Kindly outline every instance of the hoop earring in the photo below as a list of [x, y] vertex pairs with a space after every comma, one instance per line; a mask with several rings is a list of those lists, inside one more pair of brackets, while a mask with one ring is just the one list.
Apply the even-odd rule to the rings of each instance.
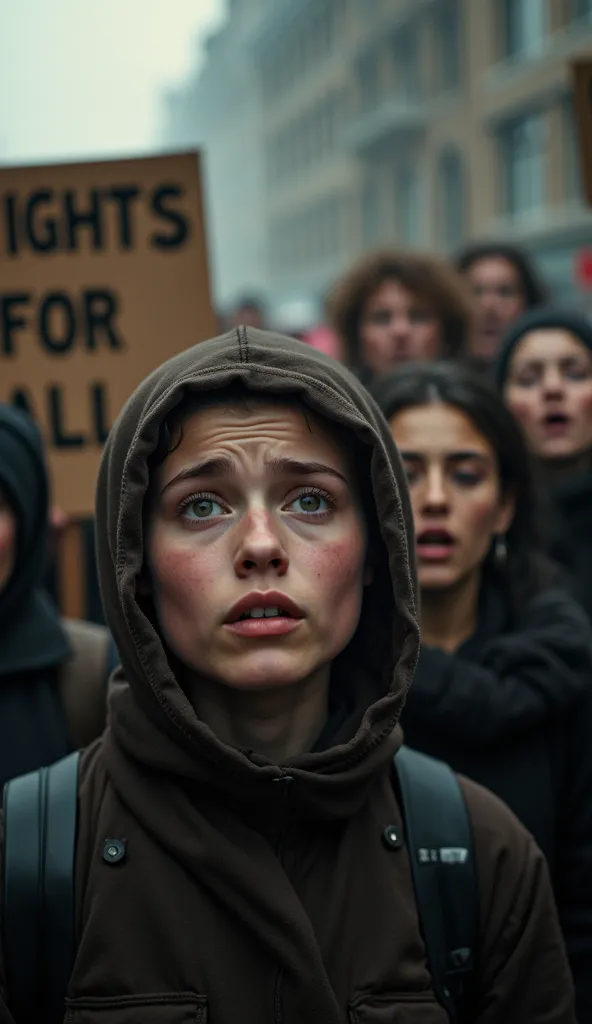
[[496, 568], [501, 570], [506, 566], [508, 554], [508, 551], [506, 539], [504, 535], [498, 535], [495, 540], [493, 552], [493, 558]]

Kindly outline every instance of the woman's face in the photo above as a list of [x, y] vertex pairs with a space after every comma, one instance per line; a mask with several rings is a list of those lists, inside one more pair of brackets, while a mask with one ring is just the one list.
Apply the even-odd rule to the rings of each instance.
[[504, 393], [507, 404], [521, 424], [533, 453], [543, 460], [570, 460], [582, 455], [592, 448], [592, 355], [586, 346], [568, 331], [558, 328], [547, 328], [531, 331], [516, 345], [511, 359]]
[[478, 358], [489, 361], [495, 358], [505, 331], [526, 309], [526, 298], [518, 269], [510, 260], [500, 256], [488, 256], [475, 261], [466, 272], [467, 281], [476, 301], [476, 326], [471, 346], [472, 354]]
[[207, 407], [189, 416], [183, 423], [181, 440], [159, 468], [152, 483], [147, 543], [149, 583], [162, 635], [177, 657], [198, 676], [232, 688], [247, 690], [289, 686], [328, 671], [332, 660], [345, 648], [357, 628], [361, 610], [365, 572], [366, 530], [349, 455], [320, 421], [289, 405], [250, 399], [249, 406], [225, 404]]
[[0, 594], [4, 591], [12, 575], [16, 558], [17, 534], [17, 523], [15, 514], [5, 495], [0, 488]]
[[414, 518], [420, 587], [424, 590], [448, 590], [461, 584], [480, 570], [495, 537], [507, 533], [513, 514], [513, 502], [502, 496], [496, 455], [490, 444], [465, 414], [455, 407], [441, 402], [408, 408], [396, 414], [390, 421], [393, 437], [401, 453], [408, 477]]
[[382, 283], [370, 297], [363, 310], [360, 325], [361, 359], [374, 374], [384, 373], [395, 364], [402, 362], [423, 362], [436, 358], [441, 350], [443, 339], [442, 324], [427, 302], [411, 292], [396, 280], [389, 279]]

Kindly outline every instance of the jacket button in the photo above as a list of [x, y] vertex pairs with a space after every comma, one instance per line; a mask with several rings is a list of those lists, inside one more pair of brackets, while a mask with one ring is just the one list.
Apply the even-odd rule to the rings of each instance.
[[105, 862], [111, 864], [116, 864], [120, 862], [125, 858], [126, 852], [126, 841], [119, 839], [108, 839], [103, 842], [102, 857]]
[[399, 849], [402, 845], [403, 841], [398, 828], [393, 825], [389, 825], [384, 829], [382, 838], [386, 846], [390, 849]]

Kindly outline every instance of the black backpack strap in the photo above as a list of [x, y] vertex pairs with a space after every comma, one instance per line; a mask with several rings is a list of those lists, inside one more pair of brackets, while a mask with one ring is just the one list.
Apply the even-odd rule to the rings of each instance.
[[43, 768], [8, 782], [4, 791], [4, 859], [3, 942], [9, 1007], [18, 1024], [34, 1020], [48, 1024], [63, 1020], [65, 997], [73, 966], [75, 949], [74, 928], [74, 873], [77, 821], [79, 752], [75, 752], [48, 768]]
[[472, 832], [468, 811], [458, 780], [448, 765], [403, 746], [394, 759], [403, 806], [407, 840], [419, 919], [436, 996], [449, 1013], [452, 1022], [460, 1019], [466, 985], [474, 968], [479, 925], [479, 909]]

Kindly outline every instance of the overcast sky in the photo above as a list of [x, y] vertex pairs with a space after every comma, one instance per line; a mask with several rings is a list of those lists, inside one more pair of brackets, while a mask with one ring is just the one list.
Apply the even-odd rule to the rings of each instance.
[[150, 150], [158, 136], [162, 92], [184, 77], [200, 55], [203, 39], [223, 19], [225, 0], [0, 0], [0, 164], [142, 153]]

